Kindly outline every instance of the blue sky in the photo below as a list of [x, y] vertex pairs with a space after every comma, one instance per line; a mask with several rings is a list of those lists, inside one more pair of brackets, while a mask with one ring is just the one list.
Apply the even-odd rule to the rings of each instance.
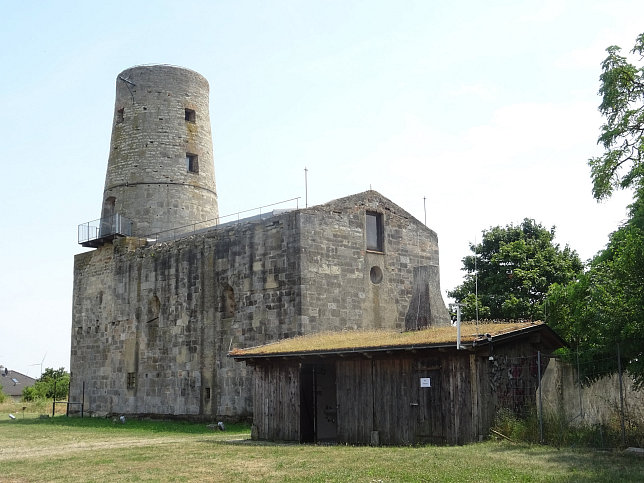
[[644, 28], [644, 1], [269, 1], [12, 2], [0, 0], [0, 104], [5, 112], [0, 117], [3, 207], [0, 213], [3, 276], [0, 285], [0, 364], [38, 377], [43, 355], [45, 367], [69, 367], [73, 255], [83, 250], [77, 244], [76, 225], [99, 217], [114, 105], [115, 75], [133, 65], [153, 63], [175, 64], [196, 70], [208, 79], [220, 211], [222, 215], [304, 195], [304, 167], [308, 168], [309, 205], [374, 188], [423, 221], [423, 197], [427, 198], [427, 224], [439, 234], [443, 294], [462, 281], [461, 259], [483, 229], [533, 218], [548, 227], [557, 226], [557, 242], [570, 245], [586, 260], [605, 245], [608, 235], [624, 218], [630, 194], [621, 193], [602, 205], [592, 200], [587, 159], [601, 152], [595, 143], [602, 120], [597, 110], [600, 67], [607, 46], [617, 44], [627, 52]]

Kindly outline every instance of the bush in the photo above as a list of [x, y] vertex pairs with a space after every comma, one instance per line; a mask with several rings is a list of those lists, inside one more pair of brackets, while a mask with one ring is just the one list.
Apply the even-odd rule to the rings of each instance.
[[[545, 410], [542, 423], [543, 433], [543, 443], [558, 447], [586, 447], [603, 449], [621, 447], [625, 444], [622, 439], [620, 421], [618, 416], [603, 424], [575, 424], [567, 419], [564, 414]], [[540, 443], [540, 435], [539, 416], [536, 408], [531, 408], [523, 417], [518, 416], [508, 409], [502, 409], [498, 411], [495, 417], [492, 429], [516, 442], [535, 443]], [[641, 427], [629, 421], [625, 428], [626, 446], [639, 446], [644, 440], [644, 434]]]
[[48, 367], [42, 375], [33, 386], [24, 388], [22, 394], [24, 401], [32, 401], [40, 399], [51, 399], [62, 400], [66, 398], [68, 394], [70, 375], [62, 368], [55, 370]]
[[2, 386], [0, 383], [0, 403], [3, 403], [6, 399], [7, 397], [2, 390]]

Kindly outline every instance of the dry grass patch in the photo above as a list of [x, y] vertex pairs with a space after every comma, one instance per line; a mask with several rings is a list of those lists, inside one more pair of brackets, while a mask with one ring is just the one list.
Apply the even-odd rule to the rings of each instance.
[[[381, 330], [326, 332], [290, 338], [274, 343], [252, 348], [232, 350], [230, 354], [234, 356], [242, 356], [276, 354], [288, 354], [304, 352], [316, 352], [346, 350], [360, 350], [393, 347], [424, 347], [434, 345], [456, 343], [456, 328], [451, 326], [431, 327], [424, 330], [400, 332]], [[470, 343], [480, 338], [486, 333], [496, 336], [533, 326], [542, 324], [542, 322], [492, 323], [463, 323], [461, 327], [461, 342]]]

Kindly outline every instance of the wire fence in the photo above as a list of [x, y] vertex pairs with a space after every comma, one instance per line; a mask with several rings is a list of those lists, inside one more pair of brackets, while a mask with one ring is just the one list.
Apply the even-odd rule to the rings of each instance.
[[[587, 446], [606, 449], [633, 446], [644, 447], [644, 389], [636, 390], [632, 377], [620, 370], [618, 347], [613, 358], [580, 363], [584, 358], [575, 353], [567, 361], [557, 356], [538, 352], [529, 357], [509, 357], [496, 361], [499, 382], [494, 387], [498, 410], [495, 425], [496, 431], [510, 438], [564, 446]], [[618, 367], [618, 371], [601, 368]]]

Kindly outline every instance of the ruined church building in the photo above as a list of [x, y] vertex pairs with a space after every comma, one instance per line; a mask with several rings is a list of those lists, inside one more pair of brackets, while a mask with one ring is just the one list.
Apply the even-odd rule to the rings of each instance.
[[94, 249], [75, 255], [73, 298], [70, 401], [84, 403], [84, 411], [96, 415], [122, 414], [168, 416], [208, 420], [216, 418], [249, 418], [252, 414], [251, 369], [226, 356], [231, 348], [252, 347], [304, 334], [349, 329], [416, 329], [450, 322], [440, 292], [437, 234], [376, 191], [368, 191], [312, 207], [280, 212], [222, 224], [219, 219], [209, 112], [208, 80], [192, 70], [166, 65], [132, 67], [117, 75], [115, 109], [100, 220], [79, 225], [79, 244]]

